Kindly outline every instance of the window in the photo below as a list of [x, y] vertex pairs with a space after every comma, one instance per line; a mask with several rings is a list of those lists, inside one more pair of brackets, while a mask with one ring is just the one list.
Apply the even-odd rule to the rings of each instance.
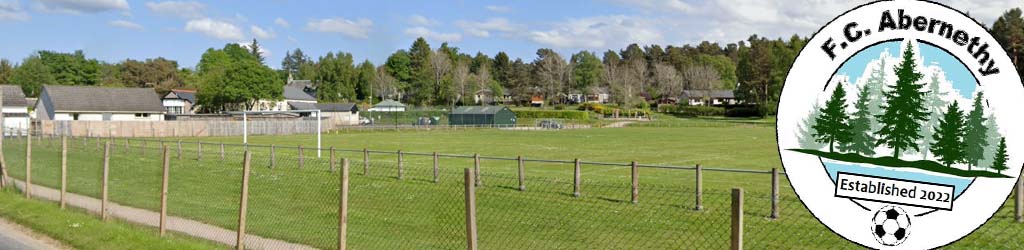
[[147, 113], [135, 113], [135, 117], [138, 118], [147, 118], [151, 115]]
[[77, 113], [73, 113], [72, 116], [73, 120], [79, 120], [79, 114]]

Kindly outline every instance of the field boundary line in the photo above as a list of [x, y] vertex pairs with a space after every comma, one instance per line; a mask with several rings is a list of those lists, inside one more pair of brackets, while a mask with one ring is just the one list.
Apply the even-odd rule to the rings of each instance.
[[[233, 247], [237, 239], [237, 231], [223, 228], [198, 221], [174, 216], [167, 216], [167, 229], [191, 236], [216, 242]], [[113, 217], [141, 225], [155, 227], [159, 227], [159, 212], [121, 205], [113, 202], [108, 202], [108, 213]], [[245, 249], [265, 249], [269, 250], [276, 249], [315, 249], [314, 247], [248, 234], [245, 237]], [[94, 198], [69, 192], [66, 197], [68, 205], [86, 210], [95, 214], [100, 214], [101, 200]], [[59, 190], [54, 189], [36, 184], [32, 184], [33, 198], [54, 201], [60, 201], [60, 194]], [[24, 190], [25, 185], [23, 181], [9, 177], [14, 186], [20, 190]]]

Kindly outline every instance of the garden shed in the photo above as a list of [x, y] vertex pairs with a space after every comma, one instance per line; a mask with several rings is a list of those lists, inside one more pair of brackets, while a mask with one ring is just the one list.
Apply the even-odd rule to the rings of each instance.
[[506, 107], [502, 106], [464, 106], [453, 109], [449, 114], [449, 125], [456, 125], [505, 126], [513, 127], [516, 123], [516, 114]]

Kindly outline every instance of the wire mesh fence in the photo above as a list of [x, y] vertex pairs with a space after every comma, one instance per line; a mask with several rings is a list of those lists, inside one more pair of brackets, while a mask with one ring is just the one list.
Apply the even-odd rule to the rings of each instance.
[[[540, 159], [358, 149], [208, 143], [195, 140], [174, 140], [67, 137], [66, 186], [61, 183], [61, 137], [11, 137], [3, 139], [4, 168], [13, 181], [32, 183], [32, 197], [55, 200], [62, 186], [73, 196], [68, 203], [99, 214], [104, 191], [103, 170], [105, 154], [109, 163], [107, 191], [110, 203], [106, 212], [112, 216], [146, 225], [157, 226], [230, 245], [237, 244], [240, 230], [245, 246], [252, 249], [338, 249], [340, 242], [351, 249], [453, 249], [467, 247], [467, 218], [465, 169], [474, 169], [475, 224], [479, 249], [722, 249], [731, 247], [732, 193], [721, 187], [744, 186], [744, 246], [751, 249], [804, 248], [850, 249], [859, 247], [832, 233], [812, 216], [798, 199], [784, 178], [773, 187], [770, 172], [706, 167], [653, 165]], [[989, 222], [968, 237], [946, 248], [959, 249], [1024, 248], [1018, 237], [1024, 229], [1024, 223], [1015, 222], [1014, 200], [1009, 200]], [[340, 220], [341, 173], [346, 159], [349, 167], [346, 219]], [[251, 154], [248, 186], [243, 185], [245, 151]], [[167, 160], [167, 193], [163, 196], [165, 153]], [[342, 220], [348, 229], [344, 236], [338, 235]], [[772, 188], [780, 191], [773, 203]], [[243, 199], [248, 207], [240, 214]], [[161, 211], [166, 211], [166, 219], [160, 220]]]

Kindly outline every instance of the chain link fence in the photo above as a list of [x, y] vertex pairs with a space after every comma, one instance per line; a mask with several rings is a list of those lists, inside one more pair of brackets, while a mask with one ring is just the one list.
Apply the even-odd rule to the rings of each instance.
[[[770, 171], [668, 166], [541, 159], [339, 148], [306, 148], [294, 146], [244, 145], [148, 139], [67, 137], [66, 183], [61, 181], [62, 137], [9, 137], [3, 140], [4, 169], [16, 186], [35, 198], [59, 201], [99, 214], [174, 231], [230, 245], [242, 244], [249, 249], [338, 249], [340, 241], [350, 249], [458, 249], [467, 247], [469, 207], [475, 216], [476, 244], [480, 249], [728, 249], [733, 239], [732, 193], [723, 187], [745, 187], [742, 234], [744, 246], [751, 249], [849, 249], [860, 248], [829, 231], [806, 210], [783, 177], [773, 188]], [[961, 249], [1024, 248], [1019, 236], [1024, 230], [1024, 223], [1017, 222], [1012, 198], [991, 220], [968, 237], [946, 248]], [[344, 237], [339, 235], [343, 179], [341, 173], [347, 158], [349, 175]], [[473, 169], [474, 206], [467, 206], [466, 168]], [[251, 155], [247, 183], [244, 162], [246, 150]], [[31, 142], [31, 166], [26, 160]], [[109, 165], [104, 180], [104, 160]], [[103, 205], [104, 189], [109, 201]], [[67, 189], [63, 199], [60, 188]], [[770, 191], [779, 190], [777, 198]]]

